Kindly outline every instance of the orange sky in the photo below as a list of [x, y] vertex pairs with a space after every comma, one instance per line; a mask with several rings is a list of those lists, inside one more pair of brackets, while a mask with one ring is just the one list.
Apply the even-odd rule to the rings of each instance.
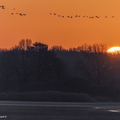
[[[0, 48], [9, 48], [13, 46], [18, 43], [21, 39], [30, 39], [34, 42], [41, 42], [49, 45], [49, 47], [53, 46], [54, 45], [61, 45], [65, 48], [76, 47], [82, 44], [86, 43], [90, 44], [99, 43], [103, 43], [107, 44], [111, 46], [120, 46], [120, 0], [0, 0], [0, 5], [4, 5], [6, 9], [0, 9]], [[66, 17], [67, 15], [76, 16], [74, 15], [89, 16], [100, 16], [100, 18], [99, 19], [95, 18], [94, 19], [86, 18], [82, 17], [78, 18], [73, 17], [72, 19]], [[14, 13], [25, 13], [28, 15], [24, 16], [21, 16], [16, 14], [12, 15], [11, 16], [12, 11]], [[65, 16], [64, 18], [58, 17], [54, 15], [50, 15], [49, 13], [54, 13]], [[116, 16], [114, 18], [110, 17], [112, 16]], [[106, 19], [105, 16], [109, 16]]]

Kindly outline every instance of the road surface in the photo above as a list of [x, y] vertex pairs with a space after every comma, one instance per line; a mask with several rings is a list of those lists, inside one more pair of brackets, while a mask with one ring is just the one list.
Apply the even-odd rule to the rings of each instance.
[[25, 102], [7, 101], [0, 101], [0, 119], [11, 120], [120, 120], [120, 103], [87, 103], [65, 102]]

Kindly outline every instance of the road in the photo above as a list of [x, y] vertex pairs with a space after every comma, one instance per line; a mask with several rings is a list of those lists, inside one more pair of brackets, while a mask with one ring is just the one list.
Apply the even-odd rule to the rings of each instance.
[[109, 103], [111, 102], [105, 103], [82, 103], [70, 102], [72, 103], [66, 102], [26, 102], [8, 101], [0, 101], [0, 119], [11, 120], [120, 120], [120, 103]]

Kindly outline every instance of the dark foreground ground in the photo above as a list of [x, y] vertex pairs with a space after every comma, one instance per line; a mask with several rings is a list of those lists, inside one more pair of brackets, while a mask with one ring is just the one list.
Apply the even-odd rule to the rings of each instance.
[[13, 120], [120, 120], [120, 103], [78, 103], [72, 102], [74, 103], [64, 102], [19, 102], [1, 101], [0, 104], [0, 119]]

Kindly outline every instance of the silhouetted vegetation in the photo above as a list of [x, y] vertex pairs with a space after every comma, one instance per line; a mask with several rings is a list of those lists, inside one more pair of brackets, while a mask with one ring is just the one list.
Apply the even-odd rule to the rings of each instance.
[[[52, 101], [83, 101], [90, 98], [90, 101], [100, 100], [119, 100], [120, 84], [120, 77], [119, 73], [120, 69], [120, 54], [110, 54], [106, 53], [107, 46], [103, 44], [99, 44], [89, 45], [85, 44], [76, 48], [70, 48], [68, 51], [61, 46], [54, 46], [48, 50], [48, 44], [40, 43], [36, 42], [32, 44], [32, 41], [28, 39], [24, 40], [23, 38], [18, 45], [14, 47], [9, 50], [0, 50], [0, 96], [2, 101], [4, 99], [9, 100], [6, 96], [10, 91], [15, 97], [18, 92], [21, 97], [23, 93], [27, 96], [26, 100], [40, 100], [47, 99], [48, 95], [48, 100]], [[31, 94], [38, 92], [40, 93], [38, 98], [35, 97], [30, 99], [28, 94], [33, 93]], [[17, 97], [19, 98], [8, 97], [12, 100], [17, 100], [24, 99]], [[90, 97], [83, 99], [82, 100], [81, 96], [83, 94]], [[54, 94], [49, 93], [49, 91], [53, 91]], [[76, 99], [69, 99], [74, 96]], [[39, 97], [43, 97], [43, 99]], [[57, 95], [58, 92], [58, 97]]]
[[37, 42], [31, 45], [31, 41], [29, 40], [21, 40], [18, 46], [16, 46], [10, 50], [1, 51], [0, 56], [0, 78], [1, 82], [0, 87], [0, 91], [11, 91], [9, 90], [16, 91], [30, 91], [45, 90], [54, 89], [56, 88], [58, 83], [64, 76], [64, 65], [61, 60], [57, 58], [55, 52], [53, 51], [48, 50], [48, 46], [45, 44], [41, 43], [37, 43]]

